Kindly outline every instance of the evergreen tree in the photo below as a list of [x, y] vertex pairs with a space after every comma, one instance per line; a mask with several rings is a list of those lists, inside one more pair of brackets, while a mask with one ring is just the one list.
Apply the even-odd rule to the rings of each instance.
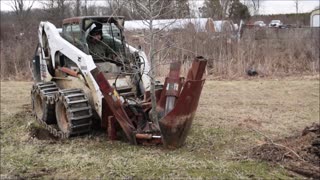
[[243, 20], [248, 20], [246, 19], [250, 18], [250, 13], [248, 9], [248, 7], [243, 4], [238, 0], [232, 0], [231, 7], [230, 5], [229, 12], [229, 18], [233, 20], [234, 22], [238, 22], [242, 19]]
[[218, 19], [222, 19], [223, 9], [221, 5], [219, 0], [205, 0], [204, 5], [204, 7], [202, 9], [202, 16], [208, 18]]
[[175, 1], [176, 7], [176, 14], [177, 12], [176, 18], [186, 18], [190, 17], [190, 11], [189, 4], [188, 0], [177, 0]]

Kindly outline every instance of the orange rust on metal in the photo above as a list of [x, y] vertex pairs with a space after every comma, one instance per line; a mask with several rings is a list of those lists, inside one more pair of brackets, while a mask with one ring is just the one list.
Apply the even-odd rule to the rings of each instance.
[[107, 123], [108, 122], [107, 128], [108, 138], [111, 140], [116, 140], [117, 138], [115, 126], [116, 121], [114, 117], [115, 116], [109, 116], [108, 119]]
[[[151, 104], [150, 100], [151, 102], [150, 91], [146, 91], [144, 94], [144, 97], [143, 102], [150, 102]], [[157, 102], [160, 98], [162, 93], [163, 93], [163, 89], [159, 89], [155, 90], [155, 91]]]
[[[200, 96], [203, 86], [205, 80], [202, 78], [206, 65], [207, 61], [201, 57], [196, 59], [192, 64], [192, 66], [189, 71], [186, 82], [183, 85], [183, 87], [173, 109], [164, 117], [159, 121], [159, 123], [162, 135], [162, 139], [165, 147], [170, 148], [177, 148], [183, 145], [191, 126], [198, 104]], [[163, 103], [160, 105], [158, 101], [158, 106], [163, 108]]]
[[122, 106], [120, 100], [116, 98], [117, 99], [113, 99], [115, 98], [114, 92], [114, 88], [110, 85], [108, 81], [105, 77], [103, 73], [96, 68], [96, 69], [92, 70], [91, 72], [99, 87], [104, 97], [104, 100], [109, 109], [114, 116], [116, 120], [119, 124], [126, 135], [127, 139], [133, 144], [136, 142], [133, 136], [133, 131], [135, 131], [135, 127]]
[[[134, 118], [127, 112], [125, 106], [121, 103], [119, 98], [115, 95], [114, 88], [109, 83], [103, 73], [96, 69], [91, 72], [97, 83], [104, 97], [103, 104], [103, 118], [108, 130], [108, 135], [111, 140], [116, 138], [116, 132], [117, 130], [116, 125], [120, 125], [127, 138], [131, 143], [140, 144], [159, 144], [163, 143], [167, 148], [177, 148], [183, 145], [190, 130], [192, 122], [194, 118], [205, 79], [202, 78], [206, 65], [207, 61], [202, 58], [197, 58], [192, 64], [192, 66], [189, 71], [186, 81], [182, 78], [180, 78], [180, 64], [173, 64], [167, 78], [166, 77], [165, 85], [162, 91], [159, 91], [157, 98], [157, 109], [160, 114], [166, 114], [159, 122], [161, 133], [161, 138], [153, 138], [152, 134], [145, 134], [144, 131], [149, 131], [154, 128], [150, 128], [145, 127], [142, 132], [135, 134], [137, 128], [134, 124], [144, 119]], [[148, 91], [145, 95], [144, 103], [142, 103], [143, 111], [147, 113], [151, 106]], [[173, 108], [166, 112], [164, 110], [168, 98], [166, 97], [174, 98], [174, 101], [170, 101]], [[175, 83], [175, 85], [167, 88], [169, 83]], [[134, 113], [134, 117], [139, 116]], [[171, 94], [170, 90], [175, 92]]]
[[205, 70], [207, 62], [202, 56], [198, 56], [200, 57], [195, 57], [197, 58], [193, 61], [192, 66], [192, 67], [189, 71], [187, 77], [187, 79], [192, 80], [201, 80]]
[[62, 24], [64, 25], [67, 24], [78, 24], [84, 19], [98, 19], [103, 22], [110, 21], [110, 20], [112, 21], [116, 21], [118, 19], [124, 19], [124, 17], [122, 16], [82, 16], [78, 17], [75, 17], [64, 19]]
[[66, 67], [60, 67], [59, 70], [72, 76], [77, 77], [78, 77], [78, 73], [75, 71]]
[[197, 108], [204, 79], [199, 81], [187, 81], [184, 86], [180, 96], [177, 101], [175, 106], [173, 110], [167, 114], [164, 118], [159, 121], [159, 123], [162, 135], [164, 145], [168, 148], [176, 148], [182, 146], [184, 142], [191, 127], [192, 122]]
[[73, 18], [68, 18], [63, 20], [63, 25], [66, 24], [73, 24], [71, 23], [79, 24], [80, 22], [83, 18], [84, 17], [71, 17]]
[[137, 134], [135, 135], [137, 139], [152, 139], [152, 134]]
[[162, 143], [161, 139], [156, 139], [152, 138], [154, 139], [144, 140], [141, 142], [138, 140], [140, 144], [141, 143], [143, 145], [148, 146], [157, 145], [162, 144]]
[[179, 78], [180, 76], [181, 63], [179, 62], [175, 62], [170, 64], [170, 69], [168, 77], [173, 78]]
[[141, 104], [142, 109], [146, 110], [151, 108], [151, 102], [145, 102]]

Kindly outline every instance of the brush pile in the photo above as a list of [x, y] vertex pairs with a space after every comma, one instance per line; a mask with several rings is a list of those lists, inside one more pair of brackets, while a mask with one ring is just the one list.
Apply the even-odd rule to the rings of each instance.
[[310, 178], [320, 179], [320, 124], [316, 123], [311, 124], [313, 125], [307, 127], [303, 130], [301, 134], [283, 139], [275, 142], [264, 143], [260, 145], [253, 148], [249, 153], [249, 157], [266, 161], [283, 164], [286, 168], [300, 174]]

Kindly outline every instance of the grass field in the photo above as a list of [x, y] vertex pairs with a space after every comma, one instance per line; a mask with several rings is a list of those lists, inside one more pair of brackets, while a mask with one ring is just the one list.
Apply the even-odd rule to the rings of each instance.
[[183, 179], [188, 178], [249, 179], [255, 178], [262, 179], [277, 179], [300, 178], [302, 177], [286, 170], [282, 166], [245, 158], [245, 152], [263, 141], [264, 137], [259, 132], [273, 139], [278, 139], [298, 133], [306, 126], [319, 121], [319, 78], [301, 79], [222, 81], [207, 81], [204, 87], [195, 119], [192, 128], [185, 145], [181, 149], [170, 151], [159, 147], [134, 146], [118, 141], [114, 142], [108, 141], [104, 134], [91, 135], [64, 140], [57, 140], [48, 136], [41, 138], [33, 138], [32, 134], [35, 129], [42, 130], [31, 115], [30, 96], [31, 82], [1, 82], [1, 179], [10, 178], [86, 178], [90, 179], [125, 178], [178, 178]]

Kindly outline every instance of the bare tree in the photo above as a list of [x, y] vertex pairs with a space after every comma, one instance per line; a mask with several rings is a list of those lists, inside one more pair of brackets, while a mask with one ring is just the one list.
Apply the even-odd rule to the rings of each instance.
[[210, 17], [214, 19], [225, 19], [231, 3], [231, 0], [205, 0], [203, 9], [205, 17]]
[[81, 14], [80, 8], [81, 6], [81, 1], [80, 0], [76, 0], [75, 5], [75, 14], [76, 16], [80, 16]]
[[42, 5], [43, 3], [43, 7], [46, 11], [45, 10], [47, 17], [45, 17], [57, 26], [61, 25], [61, 21], [65, 18], [70, 16], [70, 4], [71, 2], [67, 0], [49, 0], [45, 1], [41, 1]]
[[87, 0], [85, 0], [84, 3], [84, 8], [83, 6], [84, 10], [84, 15], [87, 16], [88, 15], [87, 4]]
[[[31, 1], [17, 0], [12, 0], [10, 5], [15, 14], [18, 19], [19, 23], [22, 24], [26, 18], [27, 18], [30, 13], [30, 11], [34, 4], [35, 0]], [[26, 3], [27, 2], [29, 3]]]
[[294, 2], [296, 11], [296, 25], [299, 26], [299, 18], [298, 20], [299, 16], [298, 13], [299, 15], [299, 0], [295, 0]]
[[231, 0], [220, 0], [220, 2], [222, 9], [222, 19], [226, 18], [227, 14], [228, 11], [231, 3]]
[[[149, 49], [149, 53], [148, 57], [150, 61], [151, 69], [150, 73], [151, 81], [151, 85], [150, 90], [151, 96], [152, 108], [151, 113], [153, 121], [159, 126], [158, 122], [158, 118], [156, 110], [156, 105], [155, 86], [155, 74], [156, 68], [154, 68], [155, 66], [155, 52], [154, 54], [155, 48], [154, 50], [155, 42], [155, 35], [153, 25], [153, 20], [157, 18], [160, 14], [158, 7], [155, 7], [156, 2], [152, 2], [151, 0], [148, 0], [147, 5], [142, 2], [137, 0], [134, 0], [135, 7], [137, 8], [138, 12], [145, 21], [149, 26], [149, 44], [150, 42]], [[162, 2], [161, 6], [161, 10], [162, 9], [164, 5]]]
[[128, 4], [126, 1], [122, 0], [108, 0], [106, 1], [107, 5], [107, 6], [112, 16], [113, 15], [124, 15], [124, 11], [127, 11], [125, 10], [124, 10]]
[[263, 4], [264, 0], [247, 0], [245, 1], [239, 1], [243, 4], [247, 6], [250, 11], [252, 15], [258, 15], [260, 12], [261, 5]]
[[190, 15], [189, 1], [187, 0], [175, 0], [175, 4], [177, 8], [177, 14], [178, 16], [176, 17], [180, 18], [185, 17], [189, 17]]
[[209, 17], [215, 19], [221, 19], [222, 17], [222, 7], [220, 3], [220, 1], [214, 0], [205, 0], [204, 5], [204, 7], [202, 7], [203, 15], [205, 17]]
[[255, 14], [259, 14], [260, 6], [260, 0], [252, 0], [253, 8], [254, 15]]
[[133, 3], [137, 13], [140, 17], [140, 19], [143, 19], [144, 24], [148, 26], [148, 34], [147, 38], [148, 44], [149, 49], [148, 58], [150, 62], [151, 69], [149, 73], [151, 80], [151, 85], [150, 89], [152, 108], [151, 113], [151, 117], [155, 124], [159, 125], [158, 122], [159, 121], [156, 109], [156, 102], [155, 87], [156, 65], [156, 54], [160, 52], [160, 51], [164, 49], [155, 49], [155, 45], [157, 36], [161, 31], [172, 24], [168, 24], [163, 27], [159, 29], [154, 29], [154, 20], [170, 16], [175, 13], [175, 8], [172, 8], [171, 4], [166, 0], [150, 0], [146, 1], [140, 0], [134, 0]]
[[58, 0], [57, 2], [58, 14], [60, 19], [64, 19], [66, 11], [66, 0]]
[[121, 2], [121, 0], [107, 0], [107, 4], [110, 9], [113, 15], [114, 14], [120, 14], [121, 10], [122, 9], [124, 5], [124, 1]]
[[299, 0], [295, 0], [294, 2], [296, 10], [296, 14], [300, 13], [299, 12]]

